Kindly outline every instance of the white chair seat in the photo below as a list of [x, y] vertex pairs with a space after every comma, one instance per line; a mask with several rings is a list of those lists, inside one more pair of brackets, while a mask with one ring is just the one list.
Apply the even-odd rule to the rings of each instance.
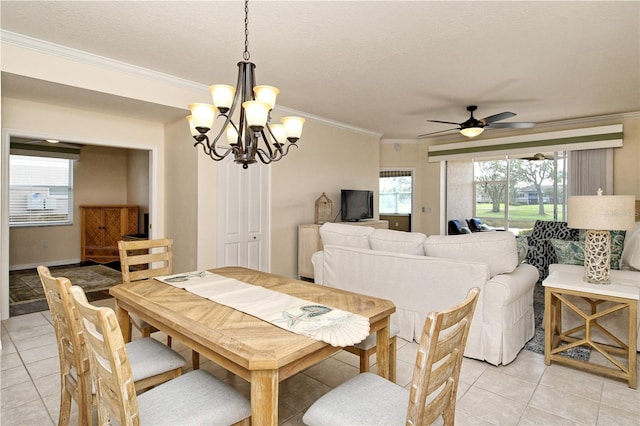
[[220, 381], [204, 370], [195, 370], [154, 388], [142, 394], [137, 397], [140, 419], [140, 423], [144, 425], [179, 425], [183, 424], [196, 425], [228, 425], [236, 423], [250, 416], [251, 410], [249, 402], [230, 386]]
[[303, 423], [310, 426], [336, 425], [381, 425], [388, 426], [405, 424], [409, 399], [409, 391], [373, 373], [362, 373], [354, 378], [340, 385], [317, 400], [303, 416]]
[[125, 345], [131, 366], [133, 378], [134, 382], [144, 379], [178, 368], [183, 368], [186, 364], [185, 359], [176, 352], [165, 345], [151, 338], [146, 338], [133, 341]]
[[[376, 346], [376, 337], [377, 333], [372, 333], [366, 338], [358, 344], [352, 345], [355, 347], [362, 350], [367, 350], [371, 349]], [[390, 338], [397, 336], [399, 332], [399, 328], [392, 324], [390, 328]]]

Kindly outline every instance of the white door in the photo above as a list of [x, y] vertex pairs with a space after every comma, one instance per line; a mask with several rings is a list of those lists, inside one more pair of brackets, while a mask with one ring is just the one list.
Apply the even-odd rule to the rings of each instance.
[[257, 270], [268, 272], [269, 264], [269, 211], [270, 167], [260, 163], [252, 164], [245, 170], [231, 159], [226, 159], [219, 164], [218, 171], [218, 253], [217, 266], [241, 266]]

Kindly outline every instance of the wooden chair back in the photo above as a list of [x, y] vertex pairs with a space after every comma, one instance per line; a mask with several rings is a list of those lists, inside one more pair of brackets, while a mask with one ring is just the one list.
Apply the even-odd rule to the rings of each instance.
[[172, 253], [173, 240], [169, 238], [162, 239], [125, 241], [119, 241], [118, 244], [123, 282], [131, 282], [151, 278], [158, 276], [173, 274], [173, 251]]
[[131, 368], [122, 334], [114, 311], [110, 308], [93, 306], [88, 303], [84, 290], [74, 285], [71, 289], [80, 318], [83, 329], [91, 366], [91, 370], [96, 389], [99, 424], [104, 425], [109, 424], [110, 419], [116, 419], [122, 426], [139, 425], [139, 413], [135, 387]]
[[71, 399], [75, 399], [78, 405], [79, 424], [86, 425], [91, 424], [92, 409], [94, 402], [92, 394], [92, 388], [88, 355], [84, 343], [83, 331], [80, 326], [78, 314], [71, 295], [71, 282], [66, 278], [54, 278], [47, 267], [40, 265], [37, 269], [43, 287], [50, 310], [57, 341], [60, 363], [61, 385], [61, 404], [58, 425], [69, 425]]
[[472, 288], [464, 302], [446, 311], [429, 313], [426, 320], [421, 337], [413, 373], [407, 416], [407, 424], [420, 425], [432, 424], [441, 414], [445, 425], [453, 425], [454, 421], [457, 390], [463, 354], [471, 323], [480, 290], [476, 288]]

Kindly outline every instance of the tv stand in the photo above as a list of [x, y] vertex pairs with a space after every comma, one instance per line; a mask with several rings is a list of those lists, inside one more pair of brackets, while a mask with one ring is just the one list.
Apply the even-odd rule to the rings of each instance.
[[[319, 232], [321, 225], [315, 224], [303, 224], [298, 226], [298, 275], [300, 279], [313, 280], [314, 276], [313, 267], [311, 263], [311, 255], [317, 251], [321, 251], [323, 247]], [[366, 220], [354, 222], [337, 222], [342, 224], [356, 226], [368, 226], [380, 229], [389, 229], [389, 222], [386, 220], [377, 220]]]

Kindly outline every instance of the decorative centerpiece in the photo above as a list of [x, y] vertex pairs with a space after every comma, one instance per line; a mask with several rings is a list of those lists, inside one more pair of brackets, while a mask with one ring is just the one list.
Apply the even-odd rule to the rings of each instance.
[[314, 224], [323, 224], [331, 221], [333, 214], [332, 200], [328, 198], [324, 191], [321, 196], [315, 201], [315, 215]]

